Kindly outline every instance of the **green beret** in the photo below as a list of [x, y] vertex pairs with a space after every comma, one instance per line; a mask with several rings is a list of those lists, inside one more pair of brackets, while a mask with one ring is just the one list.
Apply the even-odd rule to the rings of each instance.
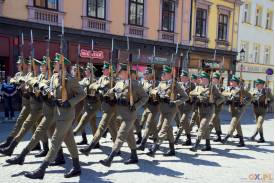
[[131, 74], [137, 74], [137, 70], [133, 69], [131, 69]]
[[152, 70], [153, 71], [151, 67], [147, 67], [144, 73], [145, 74], [152, 74]]
[[103, 69], [109, 69], [110, 63], [106, 62], [104, 62], [102, 70]]
[[205, 78], [209, 79], [210, 78], [209, 74], [205, 72], [201, 72], [199, 76], [201, 78]]
[[47, 57], [45, 56], [43, 56], [41, 63], [41, 65], [46, 65], [47, 63]]
[[163, 72], [166, 73], [171, 73], [172, 72], [172, 68], [170, 66], [164, 65], [163, 68]]
[[19, 56], [17, 61], [16, 64], [21, 64], [22, 62], [22, 58], [23, 57]]
[[255, 84], [265, 84], [265, 81], [261, 79], [257, 79], [256, 81], [255, 79]]
[[33, 59], [34, 63], [37, 65], [42, 65], [42, 62], [41, 61], [34, 58]]
[[240, 80], [237, 76], [233, 75], [230, 80], [230, 81], [234, 81], [238, 83], [240, 82]]
[[127, 64], [122, 63], [118, 64], [120, 65], [120, 67], [118, 71], [119, 72], [123, 70], [123, 71], [127, 71]]
[[182, 70], [180, 76], [187, 76], [188, 78], [188, 72], [184, 70]]
[[28, 65], [31, 65], [32, 62], [31, 61], [29, 58], [25, 58], [27, 59], [24, 59], [24, 63]]
[[218, 72], [214, 72], [212, 75], [213, 78], [220, 79], [220, 75], [221, 76]]
[[198, 78], [198, 77], [196, 74], [192, 74], [191, 76], [191, 80], [192, 78], [193, 80]]
[[[55, 63], [60, 61], [61, 55], [62, 54], [56, 53], [55, 57], [53, 61]], [[70, 60], [65, 57], [64, 58], [64, 64], [67, 65], [71, 64]]]

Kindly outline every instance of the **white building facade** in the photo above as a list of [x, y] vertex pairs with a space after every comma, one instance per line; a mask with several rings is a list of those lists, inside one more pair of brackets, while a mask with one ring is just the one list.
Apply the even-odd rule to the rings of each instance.
[[254, 87], [254, 81], [258, 78], [269, 81], [267, 83], [269, 87], [273, 90], [274, 84], [273, 86], [274, 81], [273, 76], [267, 76], [266, 70], [270, 68], [274, 69], [274, 61], [273, 57], [274, 51], [273, 45], [274, 39], [273, 30], [274, 32], [273, 22], [274, 24], [273, 16], [274, 12], [273, 8], [274, 2], [273, 0], [244, 0], [241, 8], [239, 20], [238, 39], [238, 51], [244, 48], [245, 54], [245, 58], [241, 59], [239, 55], [238, 58], [236, 71], [236, 75], [240, 76], [241, 65], [242, 63], [243, 73], [242, 75], [246, 85], [250, 88]]

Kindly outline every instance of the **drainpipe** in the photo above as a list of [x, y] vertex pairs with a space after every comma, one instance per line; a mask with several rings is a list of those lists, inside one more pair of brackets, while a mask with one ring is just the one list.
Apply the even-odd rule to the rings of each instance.
[[[234, 40], [234, 36], [235, 20], [235, 14], [236, 6], [236, 2], [234, 2], [233, 15], [233, 19], [232, 32], [231, 45], [232, 43], [231, 50], [231, 55], [233, 51]], [[235, 74], [236, 73], [237, 61], [237, 57], [232, 55], [232, 63], [233, 63], [235, 59], [236, 62], [235, 67], [231, 68], [233, 72], [232, 74]], [[228, 76], [229, 77], [228, 80], [228, 82], [231, 77], [230, 73]], [[237, 48], [238, 50], [238, 46], [237, 44]], [[238, 37], [238, 34], [237, 35]], [[233, 67], [233, 64], [232, 65]]]
[[193, 10], [193, 0], [191, 0], [191, 4], [190, 17], [190, 21], [189, 34], [189, 44], [190, 42], [192, 38], [191, 39], [192, 35], [192, 24]]

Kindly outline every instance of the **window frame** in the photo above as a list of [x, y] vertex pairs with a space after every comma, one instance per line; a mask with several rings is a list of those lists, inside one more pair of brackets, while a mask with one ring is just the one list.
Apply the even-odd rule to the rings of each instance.
[[106, 10], [107, 10], [106, 7], [106, 0], [102, 0], [104, 1], [104, 18], [98, 17], [98, 0], [94, 0], [96, 1], [96, 5], [95, 12], [96, 10], [96, 15], [94, 16], [89, 15], [89, 1], [91, 0], [87, 0], [86, 11], [87, 17], [96, 18], [94, 19], [106, 20], [106, 15], [107, 17]]
[[270, 64], [270, 59], [271, 51], [270, 47], [265, 47], [264, 50], [264, 64]]
[[[262, 21], [262, 9], [260, 7], [256, 7], [256, 12], [255, 21], [255, 25], [261, 27]], [[258, 11], [259, 9], [259, 13]]]
[[[218, 40], [221, 41], [228, 41], [228, 37], [229, 21], [229, 15], [220, 13], [218, 17]], [[225, 35], [223, 35], [221, 39], [220, 34], [220, 26], [224, 27], [223, 28], [222, 32], [223, 30], [223, 34], [225, 30]], [[224, 22], [224, 19], [226, 16], [227, 20], [225, 24]], [[222, 15], [222, 21], [223, 19], [222, 23], [220, 20], [221, 18], [220, 18]], [[222, 38], [225, 36], [225, 39]]]
[[[138, 0], [129, 0], [128, 5], [128, 24], [131, 25], [135, 26], [144, 27], [144, 19], [145, 15], [144, 17], [145, 9], [145, 0], [143, 0], [143, 3], [138, 2]], [[137, 24], [138, 10], [137, 12], [138, 6], [138, 5], [142, 5], [143, 6], [142, 19], [142, 25]], [[130, 20], [131, 14], [131, 6], [132, 2], [134, 4], [136, 4], [136, 8], [135, 11], [136, 9], [135, 16], [135, 21], [134, 25], [133, 22], [132, 24]]]
[[[198, 7], [196, 10], [196, 22], [195, 26], [196, 24], [195, 35], [196, 37], [205, 38], [207, 38], [207, 28], [208, 20], [207, 22], [208, 18], [208, 10], [203, 8]], [[198, 27], [198, 19], [200, 20], [200, 24], [201, 32], [200, 34], [197, 33]], [[200, 10], [202, 14], [202, 17], [198, 18], [198, 11]], [[204, 19], [203, 17], [203, 14], [205, 11], [206, 15]], [[205, 22], [205, 27], [203, 27], [203, 22]], [[204, 35], [203, 36], [203, 31], [206, 34]]]
[[[256, 63], [260, 63], [260, 45], [259, 44], [255, 44], [254, 47], [253, 51], [254, 53], [253, 62]], [[256, 54], [257, 52], [257, 56]]]
[[45, 9], [55, 11], [59, 11], [59, 0], [56, 0], [56, 9], [52, 8], [49, 8], [48, 5], [48, 0], [45, 0], [45, 7], [39, 6], [36, 4], [36, 0], [33, 0], [33, 6], [37, 8]]
[[243, 18], [243, 22], [248, 23], [249, 21], [249, 5], [247, 2], [244, 6], [244, 11]]
[[[175, 29], [176, 13], [176, 2], [172, 0], [163, 0], [162, 5], [162, 14], [161, 21], [162, 19], [161, 26], [161, 30], [166, 32], [175, 33]], [[173, 16], [173, 25], [172, 30], [166, 30], [162, 29], [164, 28], [164, 17], [165, 13], [163, 12], [168, 12], [168, 15], [171, 15], [172, 12]], [[171, 12], [171, 10], [168, 10], [170, 11], [164, 10], [163, 6], [164, 8], [164, 3], [167, 2], [174, 3], [174, 8]]]

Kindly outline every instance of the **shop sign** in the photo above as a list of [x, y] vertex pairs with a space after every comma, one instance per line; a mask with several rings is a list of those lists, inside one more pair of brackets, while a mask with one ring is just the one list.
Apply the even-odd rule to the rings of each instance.
[[94, 51], [82, 49], [80, 51], [80, 57], [83, 58], [87, 58], [98, 59], [102, 59], [100, 60], [104, 59], [104, 52], [102, 51]]

